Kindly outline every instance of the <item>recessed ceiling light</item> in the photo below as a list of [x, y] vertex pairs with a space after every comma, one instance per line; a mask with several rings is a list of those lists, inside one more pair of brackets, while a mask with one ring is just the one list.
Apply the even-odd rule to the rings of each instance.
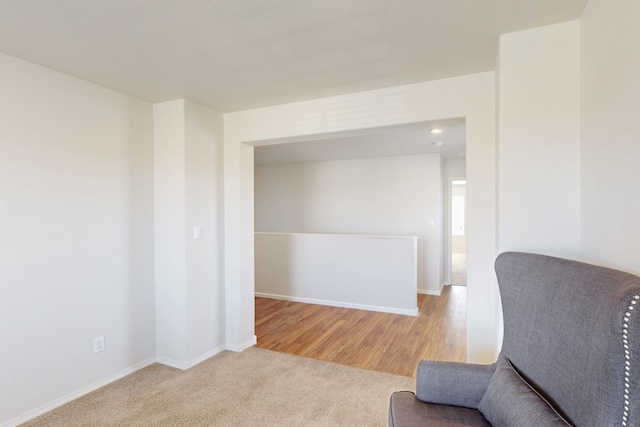
[[431, 143], [433, 146], [440, 147], [442, 146], [444, 142], [440, 140], [441, 141], [435, 141]]
[[435, 128], [430, 130], [430, 133], [435, 135], [443, 133], [443, 130], [439, 128]]

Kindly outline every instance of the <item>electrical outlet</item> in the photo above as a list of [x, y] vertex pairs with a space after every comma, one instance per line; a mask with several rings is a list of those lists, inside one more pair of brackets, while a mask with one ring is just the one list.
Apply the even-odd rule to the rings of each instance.
[[97, 353], [105, 350], [105, 340], [104, 335], [100, 337], [94, 338], [93, 343], [93, 353]]

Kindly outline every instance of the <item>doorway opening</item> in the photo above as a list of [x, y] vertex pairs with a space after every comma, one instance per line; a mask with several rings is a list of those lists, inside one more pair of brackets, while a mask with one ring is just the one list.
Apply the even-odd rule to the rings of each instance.
[[[428, 331], [437, 326], [439, 339], [425, 341], [414, 335], [405, 337], [407, 343], [426, 342], [418, 357], [466, 361], [466, 288], [443, 287], [445, 271], [442, 260], [451, 258], [443, 250], [443, 241], [450, 243], [450, 234], [442, 224], [450, 216], [442, 211], [447, 208], [447, 177], [465, 175], [466, 128], [464, 119], [451, 119], [432, 123], [422, 123], [373, 129], [346, 136], [309, 136], [302, 140], [254, 146], [254, 234], [274, 236], [291, 235], [298, 237], [307, 234], [374, 236], [378, 240], [384, 236], [417, 238], [417, 316], [398, 315], [394, 312], [364, 311], [366, 305], [316, 295], [333, 288], [300, 286], [301, 280], [276, 280], [278, 286], [272, 285], [272, 276], [259, 267], [264, 264], [275, 265], [282, 271], [301, 272], [286, 262], [263, 262], [273, 253], [286, 253], [269, 245], [255, 244], [255, 328], [259, 347], [341, 363], [347, 360], [379, 360], [390, 343], [379, 338], [378, 329], [370, 330], [372, 324], [378, 325], [392, 342], [403, 331]], [[405, 354], [417, 351], [396, 346], [398, 355], [388, 354], [373, 365], [362, 365], [370, 369], [389, 369], [384, 363], [403, 364], [402, 368], [414, 369], [417, 363], [407, 363]], [[360, 341], [367, 342], [374, 339], [380, 347], [372, 348], [346, 344]], [[288, 257], [307, 259], [298, 251], [290, 253]], [[361, 259], [351, 263], [362, 266]], [[441, 129], [439, 133], [429, 132], [433, 129]]]
[[466, 179], [451, 179], [450, 184], [450, 203], [449, 207], [451, 228], [450, 229], [450, 239], [451, 243], [450, 247], [451, 285], [467, 285], [467, 259], [466, 218]]

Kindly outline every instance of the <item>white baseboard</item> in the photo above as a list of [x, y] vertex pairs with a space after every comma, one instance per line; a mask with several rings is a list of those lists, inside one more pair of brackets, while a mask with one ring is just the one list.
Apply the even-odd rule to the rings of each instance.
[[199, 356], [187, 361], [181, 361], [169, 358], [163, 357], [156, 357], [155, 361], [160, 364], [182, 370], [186, 370], [214, 356], [224, 350], [225, 350], [225, 346], [219, 346], [206, 352]]
[[225, 350], [225, 347], [221, 345], [191, 360], [190, 364], [190, 368], [216, 355]]
[[400, 309], [389, 307], [371, 306], [367, 305], [342, 302], [321, 300], [287, 296], [262, 293], [255, 293], [256, 297], [284, 300], [288, 301], [331, 306], [335, 307], [348, 308], [380, 312], [413, 316], [418, 316], [419, 312], [417, 307], [414, 309]]
[[26, 422], [85, 395], [107, 385], [131, 374], [139, 370], [151, 365], [156, 362], [156, 358], [151, 358], [138, 363], [133, 366], [76, 391], [62, 397], [2, 423], [0, 423], [0, 427], [14, 427]]
[[165, 357], [156, 357], [155, 362], [166, 366], [182, 370], [187, 370], [189, 367], [189, 363], [186, 361], [181, 361]]
[[230, 351], [237, 352], [241, 352], [244, 350], [257, 344], [257, 337], [255, 334], [252, 339], [249, 340], [244, 343], [238, 345], [230, 344], [225, 345], [225, 349]]
[[447, 284], [443, 283], [442, 283], [437, 291], [432, 290], [428, 290], [418, 289], [417, 292], [418, 294], [422, 294], [436, 296], [440, 296], [442, 292], [443, 287]]

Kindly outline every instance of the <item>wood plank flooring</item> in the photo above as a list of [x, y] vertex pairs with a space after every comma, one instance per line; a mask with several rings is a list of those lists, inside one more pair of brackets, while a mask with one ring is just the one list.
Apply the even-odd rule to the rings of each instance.
[[466, 286], [445, 286], [441, 296], [418, 295], [419, 317], [407, 316], [361, 310], [300, 303], [256, 297], [255, 312], [256, 321], [257, 347], [372, 370], [407, 376], [415, 376], [417, 364], [422, 359], [466, 362]]

